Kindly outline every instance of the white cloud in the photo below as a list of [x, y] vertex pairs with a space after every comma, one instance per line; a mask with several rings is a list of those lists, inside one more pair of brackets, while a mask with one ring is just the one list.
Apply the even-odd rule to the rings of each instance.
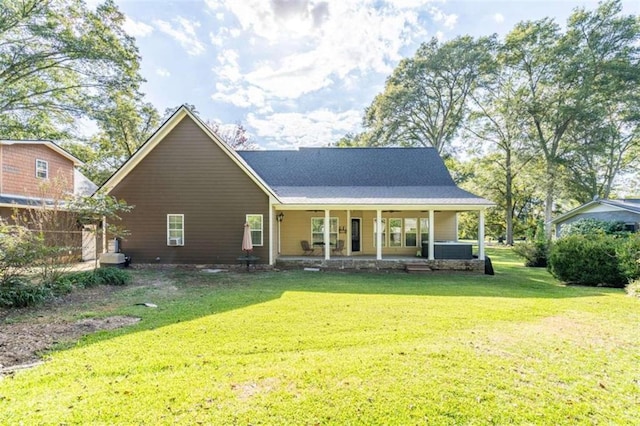
[[126, 16], [123, 26], [124, 31], [129, 35], [133, 37], [137, 37], [141, 38], [150, 35], [153, 31], [153, 27], [141, 21], [136, 21], [128, 16]]
[[505, 18], [504, 17], [501, 13], [497, 13], [493, 15], [493, 20], [497, 23], [503, 23]]
[[[338, 80], [350, 79], [353, 73], [376, 73], [389, 74], [400, 59], [400, 49], [426, 35], [419, 22], [417, 10], [397, 9], [392, 2], [386, 7], [372, 8], [369, 0], [355, 0], [330, 3], [306, 0], [265, 2], [260, 0], [239, 1], [229, 1], [225, 6], [236, 18], [244, 31], [259, 37], [254, 43], [267, 41], [267, 46], [279, 52], [293, 52], [284, 55], [276, 54], [273, 59], [253, 65], [243, 76], [243, 81], [232, 81], [240, 92], [252, 87], [265, 91], [266, 96], [278, 99], [294, 99], [330, 86]], [[221, 38], [211, 35], [212, 43], [222, 45]], [[427, 0], [413, 0], [412, 4], [425, 4]], [[218, 77], [225, 69], [219, 69]]]
[[458, 16], [454, 14], [447, 14], [437, 7], [434, 6], [429, 9], [429, 12], [435, 22], [441, 23], [446, 28], [450, 30], [456, 26], [457, 22]]
[[358, 131], [361, 120], [361, 112], [353, 110], [342, 112], [333, 112], [326, 109], [320, 109], [306, 113], [278, 113], [260, 117], [252, 113], [247, 115], [247, 124], [256, 130], [257, 135], [262, 138], [272, 138], [276, 140], [266, 141], [271, 148], [310, 146], [325, 146], [336, 141], [346, 133]]
[[167, 69], [163, 68], [157, 68], [155, 72], [156, 72], [156, 74], [162, 77], [169, 77], [171, 74]]
[[212, 70], [217, 73], [218, 77], [224, 81], [234, 83], [239, 82], [242, 78], [242, 76], [238, 61], [239, 56], [237, 51], [230, 49], [225, 49], [218, 55], [219, 67]]
[[176, 24], [175, 28], [171, 23], [160, 20], [155, 20], [154, 23], [159, 30], [170, 36], [180, 43], [189, 55], [196, 56], [204, 53], [206, 49], [203, 43], [198, 38], [196, 31], [200, 26], [200, 23], [196, 21], [191, 21], [185, 18], [179, 16], [173, 20]]
[[223, 83], [216, 83], [216, 92], [210, 96], [214, 100], [229, 103], [238, 107], [245, 108], [258, 108], [259, 113], [266, 113], [272, 111], [267, 103], [267, 94], [261, 89], [254, 86], [244, 87], [233, 85], [227, 85]]

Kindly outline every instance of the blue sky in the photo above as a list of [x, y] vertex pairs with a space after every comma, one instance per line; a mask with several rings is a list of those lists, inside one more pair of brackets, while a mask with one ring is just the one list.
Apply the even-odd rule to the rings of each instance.
[[[383, 88], [385, 79], [402, 58], [412, 56], [420, 43], [434, 36], [446, 41], [464, 33], [476, 36], [494, 34], [504, 35], [519, 21], [551, 17], [562, 25], [575, 7], [595, 8], [598, 2], [563, 0], [550, 1], [416, 0], [191, 0], [160, 1], [144, 0], [115, 0], [126, 17], [125, 30], [136, 38], [142, 59], [142, 73], [147, 82], [142, 86], [147, 98], [159, 111], [185, 103], [195, 105], [201, 118], [226, 124], [240, 122], [248, 129], [253, 142], [263, 149], [289, 149], [301, 146], [326, 146], [347, 133], [360, 131], [363, 111]], [[640, 14], [640, 1], [624, 1], [624, 13]]]

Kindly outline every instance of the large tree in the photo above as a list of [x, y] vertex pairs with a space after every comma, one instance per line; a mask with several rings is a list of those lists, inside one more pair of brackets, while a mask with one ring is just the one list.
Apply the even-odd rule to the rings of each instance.
[[365, 129], [371, 134], [366, 140], [372, 145], [421, 146], [434, 147], [441, 154], [447, 152], [450, 143], [458, 131], [467, 110], [467, 98], [475, 88], [491, 63], [490, 47], [494, 38], [481, 38], [476, 40], [469, 36], [464, 36], [442, 43], [435, 38], [419, 47], [414, 57], [402, 60], [387, 80], [384, 91], [375, 97], [374, 101], [366, 110], [364, 120]]
[[140, 94], [131, 94], [118, 91], [109, 95], [110, 99], [105, 108], [96, 115], [99, 130], [87, 141], [80, 143], [67, 143], [63, 146], [86, 163], [83, 168], [85, 175], [95, 183], [100, 185], [127, 160], [132, 156], [135, 152], [151, 135], [158, 127], [160, 123], [160, 117], [158, 111], [149, 103], [144, 101]]
[[514, 218], [517, 200], [514, 194], [515, 181], [521, 172], [529, 163], [533, 156], [526, 146], [524, 129], [525, 123], [518, 105], [513, 73], [496, 63], [491, 78], [487, 79], [478, 90], [470, 95], [469, 100], [471, 112], [465, 129], [469, 140], [479, 142], [472, 145], [476, 154], [482, 161], [474, 162], [479, 169], [484, 169], [483, 174], [491, 173], [492, 177], [491, 181], [492, 193], [484, 194], [497, 203], [504, 213], [506, 227], [505, 232], [506, 243], [512, 245], [514, 241]]
[[139, 73], [139, 55], [133, 39], [123, 31], [124, 17], [112, 0], [108, 0], [93, 10], [89, 9], [82, 0], [3, 0], [0, 9], [0, 138], [59, 138], [74, 130], [75, 118], [80, 117], [97, 118], [98, 112], [103, 111], [111, 98], [108, 94], [117, 91], [135, 94], [141, 80]]
[[561, 33], [559, 26], [549, 19], [533, 22], [520, 23], [505, 37], [504, 62], [519, 78], [519, 107], [527, 121], [527, 139], [543, 160], [545, 203], [545, 221], [548, 225], [552, 217], [554, 204], [559, 191], [558, 185], [563, 167], [570, 153], [583, 147], [572, 144], [577, 139], [568, 137], [571, 131], [581, 121], [592, 119], [600, 101], [619, 97], [636, 84], [637, 58], [638, 25], [635, 17], [621, 16], [620, 2], [616, 0], [600, 4], [595, 11], [576, 10], [569, 19], [566, 33]]

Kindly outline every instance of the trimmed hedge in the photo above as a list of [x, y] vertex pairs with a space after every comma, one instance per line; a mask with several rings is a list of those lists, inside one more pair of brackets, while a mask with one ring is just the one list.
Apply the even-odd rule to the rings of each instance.
[[597, 234], [590, 235], [571, 235], [560, 239], [554, 242], [549, 251], [548, 262], [548, 268], [555, 277], [567, 283], [595, 286], [624, 287], [630, 280], [636, 278], [640, 272], [640, 266], [637, 262], [640, 251], [640, 238], [634, 236], [623, 238], [611, 235]]

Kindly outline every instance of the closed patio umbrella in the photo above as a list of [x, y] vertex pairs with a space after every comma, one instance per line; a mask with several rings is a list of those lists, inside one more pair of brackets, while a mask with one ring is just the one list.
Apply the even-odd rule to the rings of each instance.
[[246, 252], [247, 254], [251, 252], [253, 249], [250, 227], [248, 223], [244, 223], [244, 233], [242, 243], [242, 250]]

